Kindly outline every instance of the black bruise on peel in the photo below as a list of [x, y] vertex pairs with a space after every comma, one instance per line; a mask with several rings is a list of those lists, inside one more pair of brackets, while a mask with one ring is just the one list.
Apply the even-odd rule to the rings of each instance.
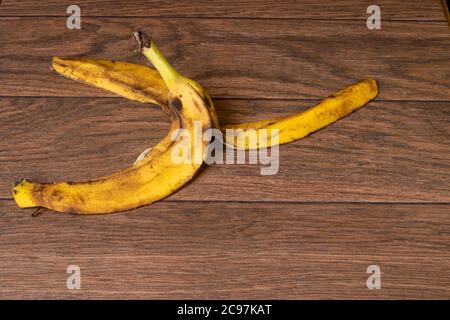
[[26, 182], [30, 182], [31, 181], [24, 179], [19, 180], [21, 181], [17, 181], [14, 183], [14, 187], [16, 187]]
[[173, 107], [175, 110], [180, 111], [181, 111], [183, 107], [183, 105], [181, 101], [178, 97], [177, 97], [170, 99], [170, 102], [169, 102], [172, 108]]

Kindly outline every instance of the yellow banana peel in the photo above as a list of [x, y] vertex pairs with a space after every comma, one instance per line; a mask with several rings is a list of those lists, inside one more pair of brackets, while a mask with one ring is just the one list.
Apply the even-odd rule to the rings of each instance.
[[100, 88], [104, 89], [131, 100], [159, 105], [168, 111], [166, 107], [168, 103], [168, 89], [157, 70], [136, 64], [116, 61], [84, 58], [71, 58], [53, 57], [51, 67], [56, 72], [68, 78]]
[[[88, 58], [70, 58], [54, 57], [52, 61], [52, 69], [65, 77], [109, 91], [131, 100], [157, 105], [171, 116], [172, 124], [168, 134], [162, 141], [140, 157], [138, 161], [130, 167], [105, 177], [85, 182], [73, 182], [41, 183], [22, 180], [13, 188], [13, 196], [17, 204], [22, 208], [35, 207], [43, 207], [60, 212], [70, 212], [82, 214], [98, 214], [127, 210], [152, 203], [168, 196], [191, 180], [200, 167], [205, 157], [207, 141], [202, 140], [200, 145], [193, 144], [183, 162], [174, 162], [173, 155], [179, 153], [178, 145], [183, 143], [185, 138], [180, 132], [184, 130], [193, 135], [195, 130], [202, 136], [205, 131], [212, 128], [219, 128], [223, 131], [234, 130], [235, 134], [231, 136], [225, 134], [225, 143], [229, 146], [241, 149], [250, 149], [265, 148], [298, 140], [345, 117], [354, 111], [362, 107], [377, 96], [378, 88], [376, 81], [371, 79], [364, 80], [335, 93], [310, 109], [287, 117], [232, 125], [224, 125], [220, 127], [212, 101], [207, 91], [196, 82], [178, 74], [163, 56], [152, 39], [140, 32], [135, 32], [134, 36], [139, 46], [139, 51], [148, 58], [156, 69], [132, 63]], [[268, 139], [260, 139], [261, 135], [266, 135]], [[257, 139], [247, 139], [252, 136]]]
[[[226, 144], [231, 147], [243, 149], [252, 149], [272, 147], [276, 144], [284, 144], [301, 139], [316, 131], [321, 129], [345, 117], [365, 105], [376, 97], [378, 93], [378, 86], [376, 81], [372, 79], [366, 79], [354, 85], [349, 86], [333, 94], [317, 105], [305, 111], [286, 117], [246, 123], [221, 125], [221, 129], [225, 132], [227, 128], [234, 130], [236, 134], [226, 136]], [[52, 68], [61, 75], [120, 95], [131, 100], [155, 104], [166, 110], [165, 96], [167, 95], [167, 90], [159, 73], [150, 67], [126, 62], [80, 58], [81, 59], [55, 57], [52, 64]], [[268, 135], [267, 139], [259, 139], [261, 132]], [[212, 111], [216, 126], [219, 127], [216, 114]], [[155, 84], [155, 90], [149, 88], [152, 83]], [[271, 139], [271, 135], [275, 135], [278, 139]], [[136, 86], [136, 78], [141, 86]], [[142, 86], [147, 88], [145, 91], [141, 90]], [[148, 80], [140, 80], [144, 77]], [[208, 94], [205, 95], [210, 99]]]
[[[155, 66], [160, 73], [168, 89], [167, 106], [171, 116], [172, 124], [168, 135], [143, 158], [132, 166], [109, 176], [86, 182], [80, 182], [40, 183], [23, 180], [14, 187], [13, 195], [16, 202], [21, 208], [34, 207], [44, 207], [55, 211], [88, 214], [108, 213], [132, 209], [141, 206], [157, 201], [171, 194], [191, 180], [201, 165], [205, 155], [207, 141], [202, 141], [200, 145], [192, 144], [193, 149], [183, 163], [174, 163], [173, 156], [174, 150], [183, 138], [179, 129], [183, 129], [193, 134], [196, 127], [196, 121], [202, 125], [198, 128], [202, 133], [206, 130], [215, 126], [210, 112], [211, 106], [209, 106], [202, 87], [195, 82], [180, 75], [170, 66], [151, 39], [146, 39], [141, 49], [143, 53]], [[144, 42], [142, 33], [136, 35], [140, 42]], [[113, 86], [109, 88], [118, 89]]]
[[[378, 88], [376, 81], [372, 79], [367, 79], [337, 92], [325, 99], [317, 105], [303, 112], [289, 116], [268, 120], [232, 125], [226, 125], [222, 127], [223, 130], [230, 129], [234, 130], [234, 135], [226, 135], [231, 138], [226, 140], [227, 144], [242, 149], [254, 149], [271, 147], [275, 144], [272, 137], [275, 136], [277, 144], [284, 144], [301, 139], [345, 117], [356, 110], [362, 107], [377, 96]], [[259, 137], [262, 131], [268, 137], [263, 139]], [[251, 130], [253, 135], [248, 134]]]

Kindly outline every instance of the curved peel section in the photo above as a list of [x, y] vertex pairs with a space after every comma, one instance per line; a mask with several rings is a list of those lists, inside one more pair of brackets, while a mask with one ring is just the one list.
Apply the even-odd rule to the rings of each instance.
[[51, 66], [54, 71], [63, 76], [86, 84], [106, 90], [126, 98], [132, 100], [144, 103], [150, 103], [158, 105], [167, 111], [168, 97], [168, 89], [158, 71], [149, 67], [126, 62], [108, 60], [85, 58], [73, 58], [53, 57]]
[[[242, 149], [252, 149], [265, 148], [280, 144], [284, 144], [301, 139], [347, 116], [365, 105], [376, 97], [378, 93], [378, 86], [376, 81], [372, 79], [367, 79], [337, 92], [325, 99], [317, 105], [303, 112], [289, 116], [280, 118], [239, 124], [222, 126], [222, 130], [233, 129], [235, 134], [227, 136], [226, 143], [232, 147]], [[275, 134], [277, 138], [276, 142], [272, 141]], [[253, 135], [248, 134], [252, 131]]]

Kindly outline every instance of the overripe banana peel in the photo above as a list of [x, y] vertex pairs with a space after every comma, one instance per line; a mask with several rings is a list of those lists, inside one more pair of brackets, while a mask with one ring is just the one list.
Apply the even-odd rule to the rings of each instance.
[[[289, 116], [268, 120], [232, 125], [224, 125], [221, 130], [233, 129], [236, 134], [227, 140], [227, 144], [243, 149], [254, 149], [272, 147], [275, 143], [284, 144], [301, 139], [345, 117], [356, 110], [362, 107], [368, 102], [376, 97], [378, 90], [376, 80], [368, 79], [339, 91], [328, 97], [315, 106], [303, 112]], [[246, 138], [249, 130], [253, 130], [255, 134], [255, 138], [251, 139]], [[272, 134], [273, 131], [277, 140], [273, 143]], [[258, 136], [262, 133], [268, 137], [263, 139]]]
[[[220, 128], [210, 95], [197, 82], [179, 75], [165, 59], [152, 39], [140, 32], [135, 32], [134, 36], [139, 45], [139, 51], [150, 60], [156, 70], [145, 66], [125, 62], [84, 58], [69, 58], [53, 57], [52, 68], [58, 73], [71, 79], [104, 89], [131, 100], [157, 105], [170, 115], [172, 122], [168, 135], [158, 144], [141, 155], [138, 160], [130, 167], [111, 175], [86, 182], [73, 182], [41, 183], [22, 180], [13, 188], [13, 195], [16, 202], [21, 208], [36, 207], [44, 207], [55, 211], [85, 214], [97, 214], [128, 210], [163, 199], [180, 188], [193, 178], [205, 157], [205, 152], [208, 141], [203, 140], [201, 145], [191, 145], [190, 159], [184, 163], [174, 163], [172, 155], [178, 144], [183, 143], [183, 136], [178, 134], [183, 128], [193, 135], [195, 130], [199, 130], [202, 137], [204, 132], [211, 128]], [[227, 145], [237, 148], [248, 149], [265, 148], [298, 140], [348, 115], [363, 106], [376, 97], [378, 90], [376, 80], [368, 79], [337, 92], [310, 109], [292, 116], [220, 127], [224, 131], [232, 128], [238, 133], [230, 137], [225, 134]], [[257, 139], [240, 139], [247, 135], [250, 130], [256, 135]], [[267, 139], [258, 139], [259, 135], [268, 133]], [[201, 123], [200, 127], [195, 123]]]
[[169, 64], [162, 55], [153, 41], [139, 32], [137, 36], [142, 46], [141, 51], [153, 64], [160, 74], [167, 88], [167, 109], [170, 114], [172, 122], [168, 135], [143, 158], [132, 166], [109, 176], [86, 182], [37, 183], [24, 180], [17, 184], [13, 190], [13, 195], [16, 202], [21, 208], [32, 207], [43, 207], [60, 212], [68, 212], [88, 214], [109, 213], [131, 209], [157, 201], [171, 194], [191, 180], [200, 167], [205, 156], [207, 141], [202, 140], [201, 144], [192, 144], [192, 149], [186, 162], [177, 163], [173, 161], [173, 151], [183, 139], [179, 129], [184, 129], [194, 136], [194, 130], [199, 130], [201, 135], [207, 130], [215, 126], [211, 112], [213, 105], [208, 105], [209, 101], [203, 88], [195, 82], [178, 74]]
[[[336, 92], [317, 105], [305, 111], [290, 116], [247, 123], [222, 125], [221, 129], [225, 132], [227, 128], [235, 130], [235, 136], [225, 136], [227, 145], [237, 148], [248, 149], [265, 148], [298, 140], [339, 120], [360, 108], [375, 98], [378, 93], [377, 81], [371, 79], [367, 79]], [[126, 62], [85, 58], [69, 58], [53, 57], [52, 68], [58, 73], [68, 78], [106, 90], [132, 100], [154, 104], [159, 106], [167, 112], [167, 104], [165, 100], [167, 89], [159, 73], [150, 67]], [[254, 130], [257, 139], [247, 139], [249, 130]], [[261, 132], [268, 135], [267, 139], [258, 139]], [[213, 112], [215, 123], [218, 128], [217, 115]], [[277, 135], [277, 141], [271, 138], [271, 132]]]
[[97, 87], [102, 88], [128, 99], [144, 103], [149, 103], [158, 105], [168, 112], [170, 111], [166, 108], [168, 101], [168, 89], [161, 76], [157, 70], [136, 64], [109, 60], [82, 58], [69, 58], [53, 57], [51, 66], [54, 71], [68, 78]]

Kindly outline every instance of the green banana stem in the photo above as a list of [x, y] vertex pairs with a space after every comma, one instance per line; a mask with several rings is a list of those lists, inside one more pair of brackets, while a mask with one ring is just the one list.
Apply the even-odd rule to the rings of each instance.
[[149, 36], [144, 33], [138, 31], [134, 33], [134, 37], [138, 44], [138, 51], [142, 52], [151, 62], [158, 71], [169, 89], [173, 86], [177, 79], [181, 77], [178, 73], [169, 63], [162, 54], [158, 48], [153, 40]]

